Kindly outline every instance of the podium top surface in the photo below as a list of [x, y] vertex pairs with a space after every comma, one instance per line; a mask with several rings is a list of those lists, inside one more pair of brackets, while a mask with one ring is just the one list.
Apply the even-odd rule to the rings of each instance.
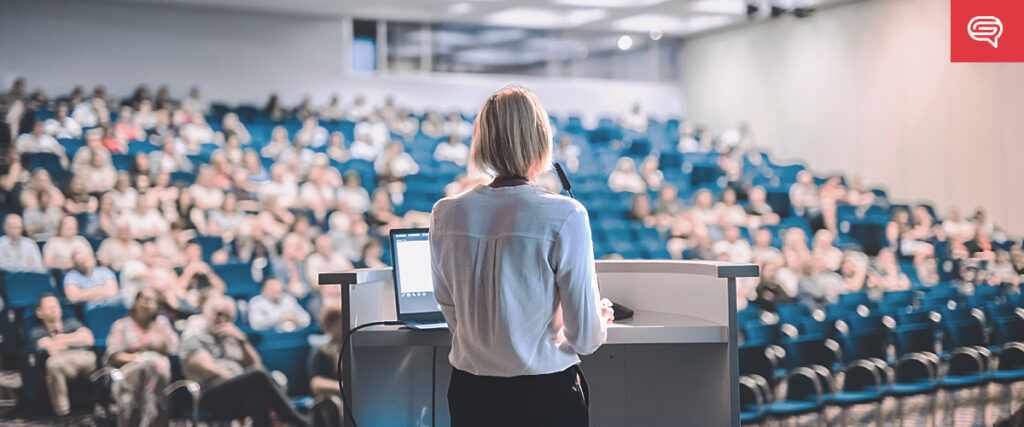
[[[687, 261], [665, 260], [596, 260], [595, 265], [597, 273], [664, 273], [687, 274], [724, 278], [756, 277], [760, 274], [757, 265], [717, 261]], [[324, 285], [347, 285], [371, 281], [391, 279], [391, 267], [371, 268], [356, 269], [338, 272], [327, 272], [319, 274], [319, 284]]]

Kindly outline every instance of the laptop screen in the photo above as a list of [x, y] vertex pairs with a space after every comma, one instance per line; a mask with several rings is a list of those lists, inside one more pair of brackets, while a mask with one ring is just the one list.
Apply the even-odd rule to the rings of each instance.
[[415, 315], [412, 317], [424, 317], [417, 315], [429, 314], [440, 314], [440, 308], [434, 296], [434, 288], [432, 280], [431, 263], [429, 241], [429, 231], [425, 228], [417, 229], [395, 229], [391, 231], [391, 237], [394, 281], [398, 316], [401, 320], [406, 315]]

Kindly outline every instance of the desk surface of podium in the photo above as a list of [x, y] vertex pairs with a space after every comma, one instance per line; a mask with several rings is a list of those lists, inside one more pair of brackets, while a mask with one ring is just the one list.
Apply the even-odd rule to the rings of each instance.
[[[610, 327], [605, 345], [593, 354], [580, 358], [592, 391], [591, 422], [592, 426], [641, 425], [739, 426], [738, 407], [735, 302], [735, 279], [759, 275], [756, 265], [698, 261], [616, 260], [595, 262], [602, 295], [636, 310], [633, 318], [617, 322]], [[374, 326], [362, 330], [351, 337], [352, 349], [346, 356], [344, 377], [359, 425], [434, 425], [449, 426], [446, 391], [451, 369], [446, 357], [452, 341], [448, 329], [418, 331], [398, 326]], [[342, 285], [343, 330], [374, 321], [396, 319], [394, 290], [390, 268], [321, 273], [319, 283]]]

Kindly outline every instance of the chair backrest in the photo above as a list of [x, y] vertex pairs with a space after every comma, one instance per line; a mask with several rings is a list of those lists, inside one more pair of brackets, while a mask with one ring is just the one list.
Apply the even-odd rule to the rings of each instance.
[[979, 346], [983, 347], [987, 346], [987, 335], [985, 332], [984, 324], [978, 318], [970, 318], [962, 320], [943, 321], [943, 340], [944, 348], [949, 349], [964, 347], [968, 347]]
[[1002, 345], [1008, 342], [1024, 342], [1024, 318], [1019, 317], [997, 317], [992, 319], [995, 331], [994, 337], [996, 342], [992, 343], [998, 345]]
[[777, 324], [762, 324], [759, 322], [750, 322], [740, 327], [744, 337], [744, 345], [768, 345], [777, 343], [779, 339], [779, 328]]
[[775, 367], [770, 356], [767, 355], [768, 347], [765, 345], [743, 345], [738, 348], [739, 360], [739, 375], [759, 375], [771, 383], [773, 383], [775, 372]]
[[42, 294], [47, 293], [57, 294], [57, 290], [52, 275], [45, 273], [23, 272], [5, 272], [3, 275], [3, 281], [4, 299], [8, 307], [16, 308], [29, 307], [34, 305]]
[[213, 267], [215, 273], [225, 282], [226, 290], [226, 294], [233, 297], [242, 297], [247, 298], [260, 293], [260, 284], [253, 278], [252, 271], [252, 265], [248, 263], [232, 263], [219, 265]]
[[913, 324], [915, 325], [901, 326], [892, 329], [891, 333], [894, 338], [894, 346], [897, 356], [901, 356], [915, 352], [924, 352], [935, 353], [935, 336], [934, 332], [930, 326], [926, 324]]
[[827, 368], [831, 368], [833, 364], [840, 361], [835, 352], [839, 348], [829, 348], [836, 343], [831, 340], [820, 337], [802, 337], [792, 340], [784, 341], [782, 345], [786, 353], [784, 361], [785, 367], [789, 370], [800, 367], [805, 367], [815, 365], [823, 366]]
[[117, 320], [126, 316], [129, 310], [122, 304], [110, 304], [87, 308], [84, 313], [85, 324], [93, 333], [96, 346], [102, 347], [106, 345], [106, 340], [113, 323]]
[[311, 349], [308, 342], [290, 342], [274, 344], [262, 344], [256, 347], [264, 365], [269, 370], [281, 371], [288, 379], [288, 386], [287, 395], [292, 396], [301, 396], [310, 394], [309, 383], [308, 360]]

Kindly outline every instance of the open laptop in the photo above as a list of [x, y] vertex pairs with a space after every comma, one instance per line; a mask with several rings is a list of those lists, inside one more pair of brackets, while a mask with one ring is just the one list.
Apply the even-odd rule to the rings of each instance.
[[429, 230], [425, 228], [414, 228], [410, 229], [391, 229], [390, 239], [397, 314], [398, 320], [403, 321], [410, 327], [416, 329], [435, 329], [448, 327], [434, 295], [434, 287], [432, 279], [429, 239]]

